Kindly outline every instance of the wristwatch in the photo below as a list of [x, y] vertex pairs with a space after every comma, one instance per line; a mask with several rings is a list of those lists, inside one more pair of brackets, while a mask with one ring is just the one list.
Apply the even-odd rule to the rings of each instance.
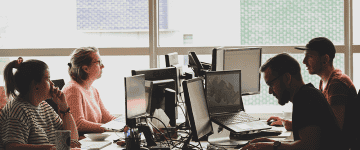
[[277, 141], [275, 141], [273, 145], [273, 150], [277, 150], [278, 148], [281, 144], [281, 142]]

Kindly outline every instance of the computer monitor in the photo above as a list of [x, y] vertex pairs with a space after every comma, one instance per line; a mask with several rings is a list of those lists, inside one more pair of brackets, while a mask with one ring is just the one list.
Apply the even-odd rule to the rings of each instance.
[[125, 104], [126, 110], [125, 108], [126, 118], [126, 124], [130, 127], [135, 127], [137, 123], [137, 119], [141, 117], [143, 117], [147, 115], [148, 102], [146, 100], [145, 79], [145, 75], [135, 75], [137, 76], [126, 77], [124, 78], [125, 90]]
[[189, 57], [188, 61], [189, 59], [189, 64], [188, 62], [189, 68], [190, 66], [193, 70], [195, 74], [195, 77], [198, 77], [203, 75], [202, 72], [204, 68], [198, 58], [195, 52], [189, 52], [188, 57]]
[[153, 90], [154, 86], [153, 85], [153, 81], [151, 81], [145, 80], [145, 96], [147, 104], [147, 108], [146, 110], [147, 114], [150, 114], [151, 112], [151, 105], [152, 105], [151, 101], [153, 96], [152, 93], [153, 95]]
[[[176, 95], [178, 94], [178, 86], [177, 82], [179, 78], [179, 74], [177, 74], [177, 69], [174, 67], [168, 67], [166, 68], [156, 68], [141, 70], [132, 70], [132, 75], [136, 75], [143, 74], [145, 75], [145, 80], [153, 81], [153, 90], [150, 109], [150, 115], [153, 115], [154, 111], [159, 108], [164, 109], [164, 110], [168, 117], [169, 117], [171, 126], [176, 126], [177, 109], [176, 105], [177, 99]], [[176, 96], [172, 97], [168, 95], [172, 95], [172, 91], [175, 91], [175, 95]]]
[[182, 69], [182, 65], [178, 63], [178, 54], [177, 52], [173, 52], [173, 53], [166, 54], [165, 57], [166, 67], [175, 67], [177, 69], [177, 73], [179, 78], [178, 77], [176, 81], [177, 83], [177, 93], [182, 93], [182, 78], [183, 74]]
[[233, 70], [242, 70], [241, 85], [242, 90], [241, 91], [241, 95], [245, 95], [260, 94], [260, 75], [259, 69], [261, 65], [261, 60], [262, 48], [221, 48], [212, 50], [212, 71]]
[[[173, 67], [168, 67], [164, 68], [155, 68], [140, 70], [133, 70], [131, 71], [133, 76], [135, 75], [144, 74], [145, 76], [145, 80], [154, 81], [159, 80], [174, 79], [172, 80], [177, 81], [179, 77], [179, 75], [177, 72], [177, 68]], [[169, 85], [168, 89], [169, 88], [170, 88], [176, 91], [178, 91], [178, 87], [177, 82], [176, 82], [173, 84]]]
[[176, 65], [178, 65], [178, 53], [176, 52], [172, 52], [174, 53], [170, 53], [165, 55], [166, 67], [172, 67]]
[[192, 140], [196, 141], [199, 141], [202, 137], [207, 136], [213, 134], [213, 129], [212, 125], [208, 111], [207, 103], [204, 91], [203, 79], [201, 78], [196, 78], [192, 79], [183, 81], [184, 91], [185, 102], [187, 110], [188, 116], [189, 121], [191, 129], [191, 136], [193, 136]]

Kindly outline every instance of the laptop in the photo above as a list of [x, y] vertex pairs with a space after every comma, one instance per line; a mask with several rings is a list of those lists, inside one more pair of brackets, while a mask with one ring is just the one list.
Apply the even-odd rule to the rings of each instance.
[[227, 129], [232, 132], [237, 133], [250, 132], [254, 131], [254, 132], [273, 128], [264, 122], [251, 116], [245, 112], [241, 95], [241, 70], [230, 70], [226, 71], [210, 71], [205, 73], [205, 88], [206, 98], [208, 106], [209, 114], [213, 122]]
[[[122, 115], [107, 123], [102, 125], [101, 127], [109, 131], [116, 131], [123, 132], [123, 129], [126, 124], [126, 116], [124, 115]], [[151, 81], [145, 80], [145, 96], [147, 107], [146, 106], [146, 111], [149, 115], [150, 113], [151, 106], [151, 102], [153, 87], [153, 81]], [[127, 83], [131, 82], [133, 82], [129, 80], [136, 80], [136, 78], [144, 78], [143, 75], [138, 75], [140, 76], [129, 77], [125, 77], [125, 80], [127, 80]], [[131, 96], [131, 94], [129, 90], [130, 87], [126, 87], [126, 84], [125, 86], [125, 92], [127, 92], [126, 96]], [[129, 84], [127, 85], [130, 86]]]

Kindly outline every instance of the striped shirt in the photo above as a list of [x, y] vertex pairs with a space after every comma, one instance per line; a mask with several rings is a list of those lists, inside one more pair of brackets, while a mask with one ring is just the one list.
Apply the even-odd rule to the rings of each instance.
[[32, 105], [28, 102], [21, 100], [21, 98], [16, 98], [13, 100], [8, 102], [5, 106], [0, 113], [0, 150], [5, 149], [6, 144], [10, 143], [31, 144], [37, 145], [46, 144], [55, 144], [55, 130], [62, 130], [62, 121], [61, 119], [49, 104], [43, 101], [37, 106]]

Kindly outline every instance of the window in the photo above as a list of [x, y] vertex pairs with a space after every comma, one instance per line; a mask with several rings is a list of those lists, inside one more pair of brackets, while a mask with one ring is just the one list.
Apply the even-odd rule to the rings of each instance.
[[13, 1], [1, 1], [0, 26], [0, 48], [4, 49], [21, 48], [74, 48], [86, 46], [107, 47], [149, 47], [148, 10], [148, 0], [134, 1], [100, 0], [71, 0], [57, 1], [37, 0], [33, 1], [19, 0]]
[[351, 1], [353, 2], [352, 9], [353, 7], [353, 26], [352, 24], [353, 30], [353, 43], [354, 45], [352, 51], [353, 49], [353, 81], [357, 90], [359, 90], [360, 88], [360, 68], [356, 65], [359, 64], [360, 64], [360, 59], [359, 61], [360, 55], [360, 17], [360, 10], [358, 9], [356, 9], [360, 7], [360, 1], [355, 0]]
[[302, 45], [307, 43], [310, 39], [320, 36], [324, 36], [330, 39], [337, 45], [344, 44], [344, 19], [343, 15], [344, 11], [344, 2], [341, 0], [314, 0], [294, 1], [282, 0], [272, 1], [254, 0], [250, 1], [244, 0], [229, 0], [225, 1], [211, 0], [199, 0], [195, 1], [187, 0], [167, 0], [168, 8], [168, 19], [169, 29], [174, 31], [169, 33], [165, 32], [160, 33], [159, 42], [161, 47], [168, 47], [173, 46], [178, 47], [207, 46], [220, 46], [275, 45]]
[[[157, 59], [158, 67], [165, 66], [164, 53], [179, 52], [179, 59], [186, 66], [187, 55], [188, 51], [195, 51], [201, 61], [211, 63], [211, 51], [214, 46], [256, 46], [263, 47], [263, 60], [286, 50], [302, 64], [303, 53], [292, 49], [298, 45], [304, 45], [311, 39], [318, 36], [324, 36], [332, 40], [337, 47], [338, 53], [335, 59], [337, 66], [344, 71], [349, 69], [343, 66], [349, 62], [344, 61], [344, 36], [348, 35], [344, 31], [344, 13], [344, 3], [348, 1], [338, 0], [297, 0], [293, 1], [283, 0], [272, 1], [256, 0], [249, 1], [245, 0], [229, 0], [225, 1], [211, 0], [158, 0], [158, 7], [159, 13], [158, 20], [159, 45], [149, 40], [149, 36], [155, 33], [149, 33], [148, 5], [149, 0], [128, 1], [124, 0], [64, 0], [60, 2], [41, 0], [30, 1], [24, 0], [14, 0], [10, 1], [0, 1], [0, 57], [10, 56], [14, 59], [24, 54], [20, 51], [27, 51], [34, 49], [44, 49], [50, 52], [45, 54], [37, 51], [33, 58], [37, 59], [50, 58], [45, 60], [51, 68], [57, 68], [57, 64], [67, 64], [69, 54], [58, 49], [70, 50], [85, 46], [95, 46], [106, 50], [101, 50], [105, 66], [103, 77], [94, 83], [101, 92], [102, 99], [111, 112], [124, 111], [113, 109], [112, 103], [118, 96], [123, 100], [122, 91], [107, 90], [111, 84], [100, 85], [100, 83], [111, 83], [111, 78], [117, 76], [113, 84], [123, 87], [122, 81], [126, 74], [130, 75], [130, 69], [149, 69], [150, 54], [148, 48], [155, 46], [155, 52]], [[268, 105], [272, 107], [276, 106], [276, 99], [271, 99], [271, 95], [265, 94], [246, 96], [244, 100], [248, 106]], [[354, 53], [360, 52], [358, 29], [358, 0], [353, 0], [353, 23]], [[59, 70], [52, 71], [52, 78], [67, 76], [67, 71], [62, 72], [67, 66], [60, 65]], [[317, 75], [303, 75], [306, 82], [318, 83]], [[357, 88], [356, 77], [359, 71], [354, 66], [354, 83]], [[357, 59], [360, 55], [354, 54], [354, 65]], [[267, 87], [262, 84], [262, 91], [267, 92]], [[268, 100], [262, 100], [262, 96], [267, 96]], [[182, 71], [192, 71], [184, 67]], [[40, 55], [50, 55], [45, 57], [37, 57]], [[53, 61], [59, 62], [52, 65]]]
[[360, 45], [360, 17], [359, 13], [360, 15], [360, 10], [356, 8], [359, 8], [360, 6], [360, 1], [356, 0], [352, 0], [353, 4], [352, 3], [353, 19], [353, 44], [356, 45]]

